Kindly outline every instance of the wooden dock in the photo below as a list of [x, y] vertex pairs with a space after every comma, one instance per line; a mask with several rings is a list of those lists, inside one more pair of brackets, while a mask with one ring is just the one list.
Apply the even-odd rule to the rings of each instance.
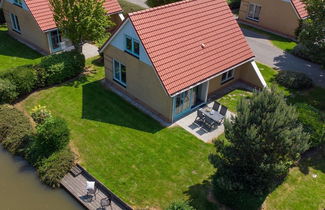
[[[118, 197], [101, 183], [97, 180], [81, 167], [78, 164], [74, 170], [67, 174], [65, 176], [61, 181], [61, 185], [81, 203], [85, 208], [93, 210], [105, 209], [116, 210], [132, 210], [132, 208]], [[86, 181], [95, 181], [97, 189], [96, 196], [87, 195], [86, 186]], [[101, 200], [107, 198], [110, 194], [112, 199], [111, 205], [105, 208], [101, 204]], [[77, 169], [81, 170], [79, 174], [75, 176], [75, 170], [79, 170]]]

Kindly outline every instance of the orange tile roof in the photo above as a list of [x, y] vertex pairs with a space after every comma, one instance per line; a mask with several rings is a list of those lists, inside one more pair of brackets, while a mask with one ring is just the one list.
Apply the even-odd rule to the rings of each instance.
[[[53, 18], [53, 14], [48, 0], [25, 0], [26, 4], [40, 27], [42, 31], [53, 29], [57, 27]], [[107, 0], [104, 2], [104, 6], [108, 13], [109, 14], [115, 13], [117, 12], [121, 12], [122, 10], [117, 0]]]
[[306, 5], [300, 0], [291, 0], [292, 3], [298, 14], [302, 19], [307, 17], [308, 15], [308, 13], [306, 9], [305, 8]]
[[130, 19], [134, 26], [167, 92], [171, 95], [202, 81], [249, 59], [253, 58], [254, 56], [225, 0], [187, 0], [170, 4], [129, 14]]

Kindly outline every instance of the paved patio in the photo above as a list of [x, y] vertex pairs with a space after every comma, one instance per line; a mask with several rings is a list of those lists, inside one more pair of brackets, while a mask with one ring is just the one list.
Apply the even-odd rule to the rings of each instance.
[[[197, 137], [198, 138], [207, 143], [210, 143], [219, 136], [224, 133], [224, 125], [222, 124], [215, 128], [214, 130], [210, 131], [206, 130], [203, 126], [196, 123], [195, 124], [195, 120], [197, 116], [197, 112], [196, 111], [177, 121], [176, 124]], [[226, 118], [229, 119], [233, 115], [234, 117], [234, 113], [227, 111]], [[212, 102], [208, 104], [208, 108], [213, 106], [213, 102]]]

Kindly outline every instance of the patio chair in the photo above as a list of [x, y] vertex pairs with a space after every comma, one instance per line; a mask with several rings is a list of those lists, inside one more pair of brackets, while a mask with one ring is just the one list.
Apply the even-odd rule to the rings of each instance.
[[217, 112], [218, 112], [220, 107], [220, 103], [216, 102], [214, 102], [213, 107], [212, 109], [216, 111]]
[[225, 120], [224, 119], [226, 116], [228, 108], [227, 107], [222, 105], [219, 113], [223, 116], [222, 120], [218, 123], [221, 123]]
[[216, 122], [212, 119], [208, 117], [206, 117], [205, 122], [206, 127], [208, 127], [208, 130], [206, 131], [211, 131], [217, 126]]
[[94, 197], [96, 201], [96, 197], [97, 189], [96, 185], [94, 181], [87, 181], [86, 184], [87, 196], [92, 196], [91, 201]]
[[206, 118], [207, 117], [203, 114], [205, 113], [203, 113], [199, 110], [197, 110], [197, 116], [195, 120], [195, 122], [204, 122]]

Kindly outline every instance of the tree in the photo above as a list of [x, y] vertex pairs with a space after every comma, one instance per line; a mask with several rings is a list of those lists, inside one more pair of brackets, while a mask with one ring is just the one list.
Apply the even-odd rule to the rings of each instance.
[[303, 132], [302, 126], [298, 123], [297, 114], [294, 107], [287, 105], [283, 95], [273, 88], [271, 90], [265, 89], [263, 91], [254, 93], [252, 98], [248, 99], [241, 99], [237, 107], [237, 115], [230, 120], [225, 120], [225, 135], [227, 140], [215, 142], [217, 154], [212, 159], [213, 164], [218, 169], [213, 179], [214, 187], [229, 192], [246, 192], [252, 195], [264, 195], [274, 189], [287, 174], [289, 169], [299, 158], [301, 153], [307, 150], [309, 145], [308, 141], [309, 135]]
[[308, 11], [309, 17], [303, 21], [301, 28], [301, 32], [299, 34], [298, 39], [308, 55], [314, 60], [321, 63], [325, 66], [325, 8], [325, 0], [302, 0], [306, 5], [306, 10]]
[[103, 6], [104, 0], [50, 0], [50, 4], [51, 4], [54, 15], [54, 19], [58, 27], [65, 37], [69, 38], [77, 51], [81, 53], [81, 48], [83, 43], [87, 41], [97, 41], [103, 38], [107, 32], [106, 31], [107, 28], [114, 26], [114, 24], [107, 15], [107, 13]]

